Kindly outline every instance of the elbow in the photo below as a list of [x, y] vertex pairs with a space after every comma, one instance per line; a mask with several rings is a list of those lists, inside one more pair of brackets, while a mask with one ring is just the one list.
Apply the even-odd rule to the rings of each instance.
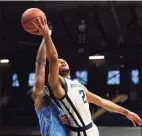
[[100, 106], [104, 108], [106, 107], [106, 103], [105, 99], [102, 98], [100, 101]]
[[35, 79], [35, 85], [37, 86], [41, 83], [41, 79], [39, 77]]
[[35, 80], [35, 88], [37, 89], [41, 87], [39, 86], [44, 86], [44, 78], [43, 78], [39, 76], [39, 78], [38, 76]]
[[105, 100], [103, 98], [95, 99], [92, 98], [90, 102], [91, 103], [103, 108], [106, 107]]
[[107, 110], [110, 111], [109, 109], [110, 105], [109, 106], [109, 101], [105, 99], [102, 99], [101, 103], [101, 107], [102, 107]]

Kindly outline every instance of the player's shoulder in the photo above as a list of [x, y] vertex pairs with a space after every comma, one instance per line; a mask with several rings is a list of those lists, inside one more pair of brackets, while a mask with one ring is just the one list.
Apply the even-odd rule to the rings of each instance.
[[66, 85], [69, 85], [79, 87], [83, 87], [83, 85], [79, 82], [81, 81], [79, 81], [75, 78], [71, 79], [69, 78], [65, 78]]

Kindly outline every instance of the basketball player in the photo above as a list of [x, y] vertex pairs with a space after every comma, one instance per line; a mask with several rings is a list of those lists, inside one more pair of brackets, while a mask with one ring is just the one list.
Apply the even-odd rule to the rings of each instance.
[[49, 62], [49, 71], [48, 82], [53, 91], [53, 92], [55, 96], [58, 100], [62, 108], [68, 117], [70, 121], [70, 124], [68, 125], [69, 131], [69, 135], [74, 136], [99, 136], [99, 133], [97, 128], [95, 124], [92, 122], [91, 115], [88, 102], [91, 103], [95, 104], [109, 111], [119, 113], [125, 115], [128, 119], [132, 121], [134, 125], [138, 124], [138, 126], [142, 124], [140, 117], [134, 113], [120, 106], [119, 106], [112, 102], [108, 100], [102, 98], [88, 91], [87, 88], [77, 81], [76, 79], [72, 80], [70, 76], [70, 71], [69, 66], [65, 60], [61, 59], [58, 58], [58, 54], [56, 49], [53, 43], [49, 33], [49, 29], [45, 19], [43, 17], [40, 21], [39, 17], [37, 20], [38, 23], [33, 22], [33, 23], [37, 29], [37, 33], [33, 33], [35, 34], [44, 36], [47, 53], [47, 58]]
[[[35, 84], [31, 91], [34, 102], [36, 113], [39, 120], [40, 129], [42, 136], [67, 136], [67, 134], [65, 126], [64, 127], [63, 123], [67, 123], [67, 119], [62, 111], [54, 102], [50, 97], [48, 88], [44, 86], [45, 76], [46, 55], [46, 48], [43, 40], [39, 48], [36, 59], [36, 63], [35, 78]], [[63, 122], [60, 121], [59, 116]]]

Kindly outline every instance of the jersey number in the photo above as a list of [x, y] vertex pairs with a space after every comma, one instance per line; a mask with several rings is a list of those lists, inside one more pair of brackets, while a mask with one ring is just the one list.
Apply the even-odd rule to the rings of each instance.
[[84, 91], [83, 90], [79, 90], [79, 93], [82, 97], [83, 102], [86, 103], [87, 103], [86, 97]]

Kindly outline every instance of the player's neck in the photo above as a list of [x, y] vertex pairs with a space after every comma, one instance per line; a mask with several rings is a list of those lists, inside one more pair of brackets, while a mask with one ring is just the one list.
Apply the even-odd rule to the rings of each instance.
[[59, 71], [60, 75], [65, 78], [71, 78], [70, 73], [70, 71], [69, 70], [65, 70], [63, 71]]

